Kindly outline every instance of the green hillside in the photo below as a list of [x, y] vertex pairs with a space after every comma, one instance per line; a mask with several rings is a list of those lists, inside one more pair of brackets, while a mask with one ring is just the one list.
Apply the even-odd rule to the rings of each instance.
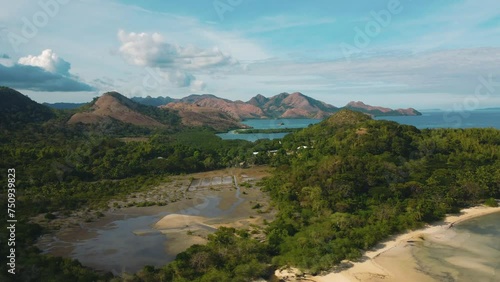
[[357, 259], [360, 254], [391, 234], [419, 227], [424, 223], [441, 219], [446, 213], [457, 212], [460, 208], [478, 203], [487, 198], [500, 196], [500, 131], [493, 129], [459, 129], [419, 130], [414, 127], [387, 121], [375, 121], [364, 115], [347, 110], [343, 110], [323, 122], [286, 137], [282, 140], [283, 150], [274, 160], [277, 167], [274, 175], [267, 183], [267, 188], [280, 212], [277, 220], [271, 224], [268, 237], [270, 246], [278, 255], [272, 261], [277, 265], [292, 265], [315, 272], [327, 269], [344, 259]]
[[47, 121], [55, 116], [51, 109], [35, 102], [28, 97], [11, 88], [0, 86], [0, 125], [13, 127], [19, 124], [26, 123], [33, 123]]

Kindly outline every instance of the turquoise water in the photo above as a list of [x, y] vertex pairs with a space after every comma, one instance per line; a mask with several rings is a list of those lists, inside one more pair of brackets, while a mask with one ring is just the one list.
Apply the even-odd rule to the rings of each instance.
[[257, 129], [285, 128], [305, 128], [311, 124], [315, 124], [321, 121], [320, 119], [266, 119], [268, 120], [262, 119], [250, 119], [242, 122], [245, 124]]
[[[412, 125], [420, 129], [429, 128], [495, 128], [500, 129], [500, 109], [491, 109], [493, 110], [457, 111], [435, 111], [423, 112], [423, 116], [405, 116], [377, 117], [374, 119], [381, 120], [389, 120], [404, 124]], [[286, 128], [305, 128], [311, 124], [315, 124], [321, 121], [317, 119], [252, 119], [243, 121], [243, 123], [257, 129]], [[223, 139], [241, 139], [253, 142], [259, 139], [280, 139], [289, 133], [275, 133], [265, 134], [261, 133], [255, 134], [238, 134], [232, 131], [226, 133], [216, 134]]]
[[429, 275], [438, 281], [500, 281], [500, 213], [495, 213], [466, 221], [456, 225], [448, 230], [443, 238], [436, 240], [427, 240], [421, 245], [414, 248], [413, 253], [418, 263], [420, 270]]
[[[241, 122], [256, 129], [264, 129], [287, 128], [304, 128], [312, 124], [316, 124], [322, 120], [316, 119], [252, 119]], [[216, 134], [223, 139], [228, 139], [232, 140], [237, 139], [247, 140], [248, 141], [253, 142], [260, 139], [270, 139], [270, 140], [282, 138], [289, 133], [267, 133], [245, 134], [238, 134], [233, 131], [226, 133]]]
[[491, 127], [500, 129], [500, 110], [475, 110], [477, 111], [463, 112], [442, 111], [428, 112], [423, 112], [421, 116], [404, 116], [382, 117], [377, 117], [376, 120], [389, 120], [399, 122], [397, 123], [412, 125], [420, 129], [427, 128], [477, 128], [475, 127], [484, 128]]

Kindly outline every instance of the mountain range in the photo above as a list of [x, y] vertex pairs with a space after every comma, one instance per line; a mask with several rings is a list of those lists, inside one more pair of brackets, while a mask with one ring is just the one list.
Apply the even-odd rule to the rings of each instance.
[[13, 89], [6, 87], [0, 87], [0, 128], [4, 127], [9, 128], [25, 124], [42, 123], [62, 116], [67, 118], [62, 120], [69, 125], [80, 124], [94, 125], [99, 124], [108, 125], [117, 124], [131, 125], [148, 128], [162, 128], [179, 129], [187, 127], [210, 127], [218, 131], [226, 131], [230, 129], [247, 127], [226, 113], [216, 109], [203, 107], [187, 103], [178, 103], [164, 107], [148, 106], [134, 101], [116, 92], [109, 92], [97, 97], [91, 103], [80, 104], [76, 107], [70, 103], [57, 103], [55, 107], [50, 104], [39, 104], [23, 94]]
[[170, 128], [178, 126], [195, 127], [207, 126], [219, 131], [225, 131], [236, 128], [245, 128], [246, 126], [240, 123], [237, 119], [226, 113], [217, 109], [183, 102], [173, 103], [158, 107], [145, 105], [134, 101], [116, 92], [108, 92], [99, 97], [92, 102], [86, 110], [76, 113], [69, 119], [68, 124], [75, 124], [79, 123], [88, 124], [95, 124], [107, 120], [117, 120], [121, 122], [146, 127]]
[[97, 124], [107, 121], [114, 121], [144, 127], [172, 128], [181, 126], [190, 127], [207, 126], [219, 131], [247, 127], [241, 121], [246, 119], [307, 118], [323, 119], [335, 113], [344, 108], [350, 109], [373, 116], [388, 115], [421, 115], [414, 109], [392, 109], [367, 105], [361, 102], [351, 102], [342, 109], [314, 99], [298, 92], [292, 93], [282, 93], [269, 98], [259, 94], [246, 102], [229, 100], [209, 94], [192, 95], [179, 99], [164, 97], [153, 98], [149, 97], [144, 98], [136, 97], [130, 99], [116, 92], [109, 92], [95, 98], [92, 102], [85, 104], [78, 104], [74, 109], [71, 103], [39, 104], [13, 89], [0, 87], [0, 97], [4, 103], [1, 112], [3, 121], [13, 121], [17, 122], [30, 121], [34, 122], [47, 120], [54, 117], [55, 108], [73, 112], [67, 123], [71, 124]]
[[179, 99], [164, 97], [153, 98], [148, 96], [147, 98], [137, 97], [131, 99], [137, 102], [158, 106], [165, 106], [164, 102], [168, 102], [165, 107], [174, 107], [174, 104], [183, 103], [191, 104], [203, 107], [217, 109], [228, 114], [238, 120], [257, 118], [309, 118], [322, 119], [344, 108], [350, 109], [368, 114], [372, 116], [387, 116], [420, 115], [422, 114], [413, 108], [403, 109], [393, 109], [376, 106], [367, 105], [361, 102], [351, 102], [343, 107], [337, 107], [318, 100], [314, 99], [299, 92], [293, 93], [282, 93], [268, 98], [259, 94], [245, 102], [238, 100], [234, 101], [227, 99], [221, 98], [211, 94], [205, 94], [199, 95], [195, 94]]

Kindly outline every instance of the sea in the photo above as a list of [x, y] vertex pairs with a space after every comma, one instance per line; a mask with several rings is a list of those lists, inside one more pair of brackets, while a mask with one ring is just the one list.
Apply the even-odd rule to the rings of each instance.
[[413, 255], [417, 262], [418, 270], [432, 277], [437, 281], [492, 281], [500, 281], [500, 213], [489, 214], [462, 222], [447, 230], [445, 236], [439, 240], [425, 240], [423, 244], [417, 245], [412, 249]]
[[[323, 120], [317, 119], [250, 119], [242, 121], [242, 123], [256, 129], [269, 129], [292, 128], [304, 128], [314, 124], [318, 123]], [[244, 134], [238, 134], [234, 130], [226, 133], [216, 134], [223, 139], [227, 139], [231, 140], [238, 139], [246, 140], [252, 142], [261, 139], [270, 139], [270, 140], [282, 138], [289, 133], [266, 133]]]
[[[493, 128], [500, 129], [500, 109], [481, 109], [483, 110], [465, 111], [440, 111], [436, 110], [430, 111], [422, 111], [422, 116], [398, 116], [376, 117], [377, 120], [388, 120], [397, 122], [401, 124], [412, 125], [420, 129], [431, 128]], [[256, 129], [287, 128], [304, 128], [322, 121], [318, 119], [251, 119], [241, 122]], [[267, 133], [245, 134], [239, 134], [234, 131], [228, 131], [230, 132], [218, 134], [222, 139], [241, 139], [253, 142], [260, 139], [280, 139], [289, 133]]]
[[383, 120], [389, 120], [404, 124], [412, 125], [420, 129], [429, 128], [495, 128], [500, 129], [500, 109], [483, 109], [485, 110], [465, 111], [423, 111], [421, 116], [399, 116], [377, 117], [374, 119]]

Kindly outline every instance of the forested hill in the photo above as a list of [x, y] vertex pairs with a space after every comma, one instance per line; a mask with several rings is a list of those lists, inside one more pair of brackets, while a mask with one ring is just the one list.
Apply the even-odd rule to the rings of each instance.
[[[97, 281], [99, 276], [75, 262], [40, 255], [30, 247], [41, 232], [40, 226], [28, 223], [29, 218], [40, 213], [69, 211], [85, 207], [107, 205], [108, 199], [136, 191], [138, 183], [147, 186], [156, 183], [166, 174], [185, 173], [233, 166], [242, 162], [273, 165], [275, 169], [272, 176], [262, 183], [278, 212], [276, 219], [266, 227], [265, 240], [257, 240], [247, 231], [224, 228], [209, 236], [207, 245], [195, 245], [177, 256], [175, 261], [161, 268], [146, 267], [134, 275], [134, 281], [248, 281], [268, 277], [276, 268], [288, 265], [298, 267], [311, 273], [328, 270], [343, 259], [358, 259], [362, 253], [390, 235], [421, 226], [465, 207], [500, 197], [500, 131], [495, 129], [445, 129], [423, 130], [389, 121], [376, 121], [365, 114], [348, 110], [341, 110], [322, 122], [286, 136], [281, 141], [261, 140], [255, 143], [233, 140], [220, 140], [210, 130], [192, 129], [178, 132], [162, 131], [141, 142], [125, 142], [107, 134], [87, 135], [77, 127], [33, 126], [13, 129], [0, 137], [1, 166], [19, 168], [17, 184], [22, 187], [16, 196], [19, 204], [19, 231], [16, 244], [19, 248], [19, 262], [21, 277], [63, 277], [61, 281]], [[106, 95], [119, 101], [122, 97], [112, 94]], [[0, 250], [6, 254], [6, 244]], [[113, 280], [110, 276], [102, 281]]]
[[157, 281], [165, 277], [167, 281], [250, 281], [260, 278], [269, 278], [270, 270], [286, 266], [293, 266], [314, 274], [324, 270], [328, 271], [344, 259], [356, 260], [360, 258], [363, 251], [369, 249], [390, 235], [419, 227], [426, 223], [441, 219], [446, 213], [457, 212], [460, 208], [480, 203], [497, 204], [492, 198], [500, 198], [500, 131], [495, 129], [445, 129], [423, 130], [389, 121], [377, 121], [364, 114], [347, 110], [342, 110], [322, 122], [286, 136], [279, 145], [275, 143], [260, 147], [260, 153], [277, 149], [277, 154], [258, 154], [259, 162], [267, 162], [276, 167], [273, 176], [264, 181], [264, 189], [268, 191], [278, 212], [277, 217], [266, 229], [266, 242], [258, 242], [243, 232], [239, 233], [233, 229], [222, 229], [209, 238], [209, 243], [204, 246], [194, 246], [177, 256], [175, 261], [159, 269], [145, 269], [134, 277], [141, 281]]
[[11, 88], [0, 86], [0, 126], [14, 127], [20, 124], [40, 122], [47, 121], [55, 116], [51, 109], [43, 105], [41, 105], [33, 101], [28, 97]]
[[277, 167], [274, 176], [267, 181], [267, 188], [280, 211], [278, 219], [271, 224], [268, 236], [270, 247], [276, 255], [272, 261], [277, 265], [292, 265], [315, 272], [326, 269], [346, 258], [353, 259], [360, 256], [360, 250], [366, 250], [391, 234], [418, 227], [424, 222], [430, 222], [442, 218], [445, 213], [456, 212], [459, 208], [478, 203], [487, 198], [500, 196], [500, 131], [493, 129], [451, 129], [419, 130], [413, 126], [401, 125], [394, 122], [373, 120], [365, 115], [347, 110], [342, 110], [325, 121], [285, 137], [282, 141], [282, 147], [272, 161]]

